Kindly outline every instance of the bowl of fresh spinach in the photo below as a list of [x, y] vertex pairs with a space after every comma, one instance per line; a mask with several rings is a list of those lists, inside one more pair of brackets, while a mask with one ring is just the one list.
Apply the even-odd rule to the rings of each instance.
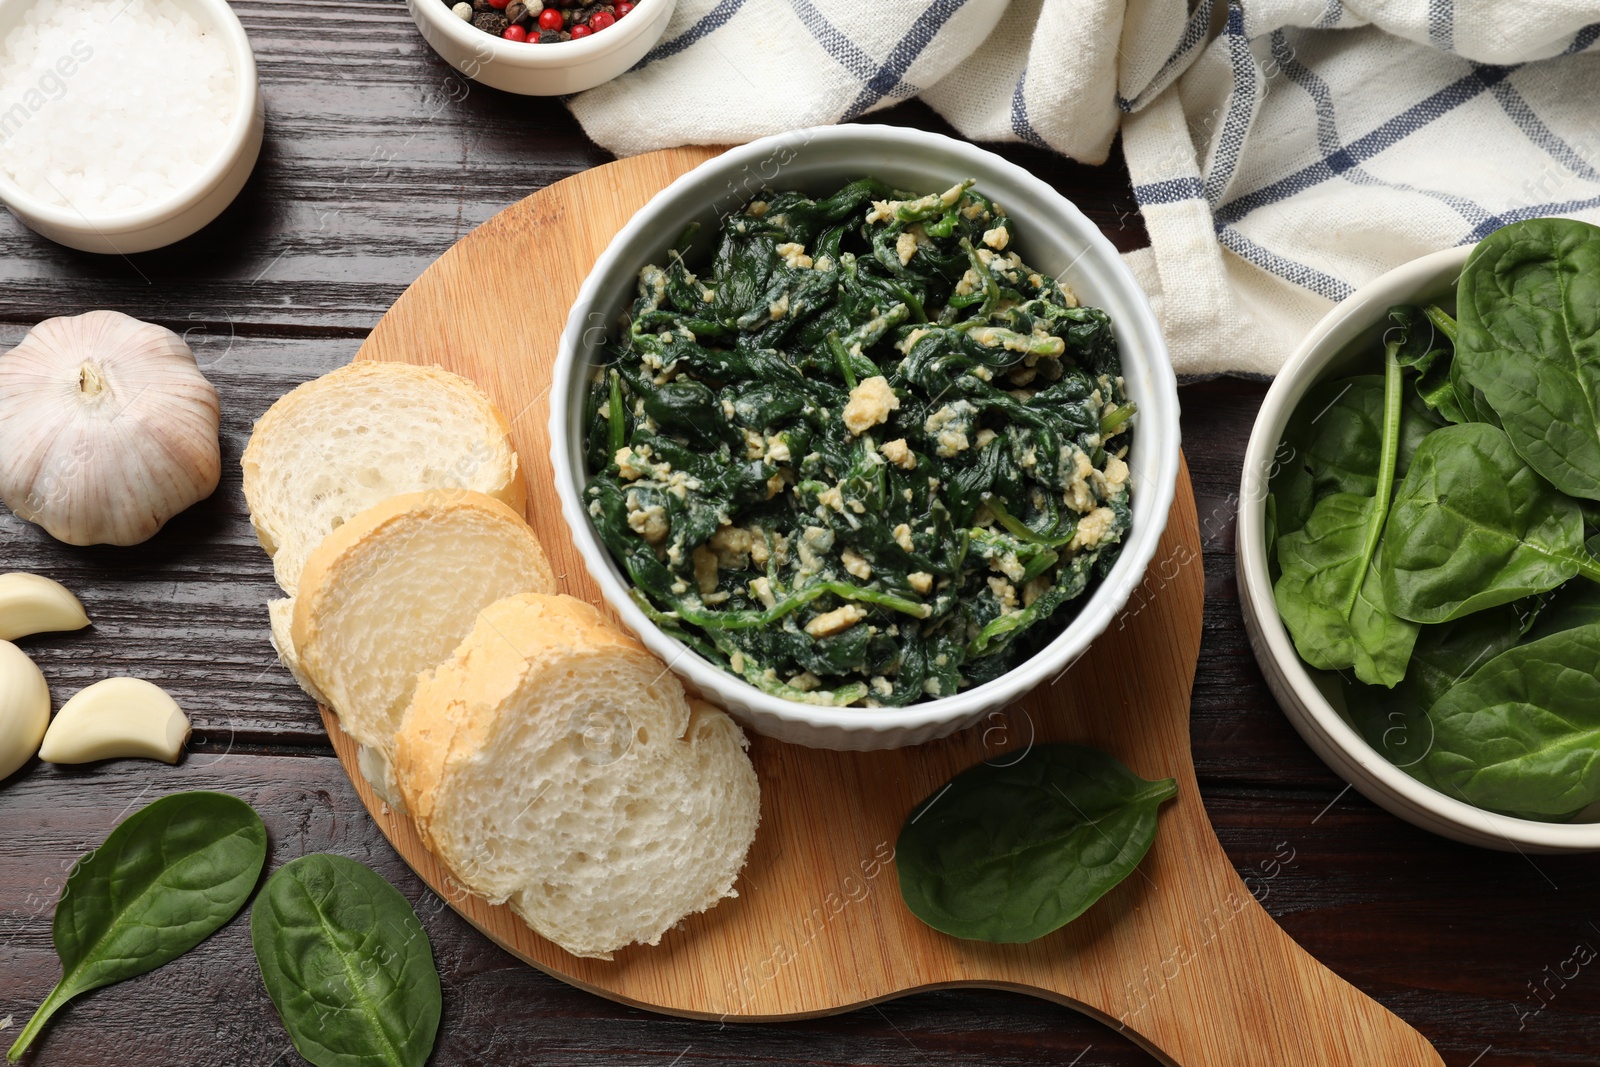
[[564, 515], [587, 569], [624, 623], [691, 685], [761, 733], [817, 747], [872, 749], [914, 744], [953, 732], [1064, 672], [1125, 604], [1155, 551], [1175, 490], [1179, 459], [1176, 386], [1163, 341], [1145, 296], [1100, 230], [1044, 182], [989, 152], [950, 138], [902, 128], [851, 125], [796, 131], [733, 149], [678, 179], [641, 210], [603, 253], [573, 304], [552, 382], [551, 457]]
[[1490, 849], [1554, 852], [1600, 850], [1600, 458], [1600, 228], [1570, 219], [1531, 219], [1504, 226], [1477, 244], [1425, 256], [1383, 276], [1346, 299], [1315, 327], [1276, 379], [1256, 422], [1245, 460], [1238, 534], [1239, 581], [1247, 631], [1269, 685], [1296, 729], [1332, 768], [1373, 801], [1426, 830]]

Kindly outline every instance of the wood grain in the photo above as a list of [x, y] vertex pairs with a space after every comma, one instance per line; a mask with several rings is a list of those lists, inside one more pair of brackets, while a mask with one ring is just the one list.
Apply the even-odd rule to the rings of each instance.
[[[66, 865], [102, 838], [126, 806], [189, 785], [240, 792], [268, 817], [276, 864], [324, 848], [371, 863], [419, 906], [445, 980], [445, 1021], [431, 1067], [513, 1064], [543, 1067], [689, 1067], [694, 1064], [1149, 1067], [1157, 1061], [1112, 1028], [1039, 998], [970, 988], [917, 994], [844, 1015], [762, 1026], [727, 1026], [648, 1014], [577, 990], [525, 965], [480, 936], [419, 881], [382, 838], [333, 755], [314, 705], [299, 692], [267, 648], [264, 603], [276, 586], [245, 519], [236, 458], [254, 419], [288, 388], [348, 361], [381, 315], [431, 261], [510, 202], [608, 158], [555, 102], [534, 102], [463, 83], [421, 43], [400, 1], [232, 0], [256, 48], [268, 110], [267, 150], [250, 185], [216, 224], [171, 249], [121, 260], [65, 251], [0, 212], [0, 346], [10, 347], [41, 317], [108, 306], [185, 331], [224, 399], [224, 485], [144, 547], [85, 551], [56, 544], [0, 507], [0, 568], [48, 572], [79, 592], [98, 621], [92, 630], [27, 640], [61, 700], [87, 682], [116, 673], [158, 678], [176, 693], [199, 727], [191, 752], [177, 769], [124, 760], [82, 769], [34, 764], [0, 785], [0, 1018], [19, 1026], [58, 975], [48, 917]], [[1592, 967], [1564, 985], [1549, 976], [1579, 943], [1600, 947], [1600, 856], [1534, 857], [1488, 853], [1417, 831], [1348, 790], [1298, 738], [1265, 688], [1246, 643], [1234, 585], [1233, 518], [1244, 446], [1266, 384], [1222, 378], [1181, 388], [1182, 422], [1205, 559], [1206, 607], [1189, 728], [1201, 798], [1229, 858], [1275, 919], [1302, 945], [1429, 1036], [1452, 1067], [1595, 1067], [1600, 981]], [[298, 1063], [255, 975], [246, 932], [237, 923], [167, 969], [85, 997], [67, 1010], [29, 1061], [34, 1067], [193, 1066], [292, 1067]], [[1023, 144], [987, 145], [1071, 197], [1124, 251], [1147, 243], [1118, 151], [1105, 167], [1085, 167]], [[924, 106], [910, 102], [865, 118], [952, 132]]]
[[[493, 907], [464, 891], [421, 845], [409, 820], [382, 805], [359, 775], [355, 745], [323, 711], [337, 753], [386, 836], [429, 885], [495, 943], [556, 976], [631, 1005], [718, 1021], [773, 1021], [842, 1012], [916, 990], [978, 985], [1037, 993], [1101, 1018], [1181, 1067], [1269, 1067], [1280, 1064], [1421, 1067], [1443, 1063], [1416, 1031], [1313, 960], [1273, 923], [1228, 862], [1205, 817], [1188, 750], [1188, 704], [1199, 647], [1204, 585], [1197, 520], [1186, 470], [1155, 563], [1129, 607], [1091, 652], [1053, 681], [977, 728], [929, 745], [878, 753], [830, 753], [753, 737], [752, 757], [763, 785], [763, 820], [736, 898], [685, 922], [655, 948], [633, 946], [609, 962], [574, 958], [529, 930], [507, 906]], [[1138, 871], [1077, 922], [1027, 945], [989, 945], [946, 937], [918, 922], [899, 900], [892, 863], [895, 838], [909, 811], [954, 774], [984, 759], [1020, 759], [1029, 744], [1071, 740], [1107, 749], [1147, 778], [1177, 777], [1180, 798], [1162, 817], [1157, 844]], [[547, 399], [551, 369], [571, 298], [616, 229], [666, 182], [713, 154], [710, 149], [678, 149], [612, 163], [558, 183], [508, 208], [454, 247], [408, 289], [370, 336], [357, 358], [441, 364], [480, 383], [509, 417], [529, 482], [529, 515], [568, 593], [602, 605], [563, 524], [550, 473]], [[546, 300], [516, 302], [528, 277], [539, 278]]]

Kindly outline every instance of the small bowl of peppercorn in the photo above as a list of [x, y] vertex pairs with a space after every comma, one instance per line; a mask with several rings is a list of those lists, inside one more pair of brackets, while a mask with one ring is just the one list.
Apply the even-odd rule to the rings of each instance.
[[410, 12], [425, 40], [441, 57], [470, 78], [487, 86], [522, 95], [549, 96], [581, 92], [613, 78], [635, 65], [661, 37], [676, 5], [676, 0], [610, 0], [587, 2], [568, 0], [407, 0]]

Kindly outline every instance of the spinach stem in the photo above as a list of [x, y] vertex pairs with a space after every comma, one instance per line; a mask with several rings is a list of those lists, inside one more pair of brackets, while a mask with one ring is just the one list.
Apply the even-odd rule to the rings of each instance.
[[14, 1062], [19, 1060], [58, 1009], [72, 998], [73, 993], [63, 991], [67, 976], [64, 975], [33, 1014], [7, 1053], [7, 1062]]
[[1423, 309], [1425, 315], [1437, 330], [1443, 333], [1453, 346], [1457, 343], [1458, 326], [1456, 320], [1436, 305], [1428, 305]]
[[984, 501], [1005, 529], [1024, 542], [1044, 546], [1050, 549], [1058, 549], [1070, 543], [1076, 531], [1076, 523], [1072, 524], [1074, 529], [1063, 536], [1057, 537], [1048, 536], [1032, 529], [1007, 511], [997, 494], [985, 494]]
[[1574, 560], [1578, 568], [1578, 573], [1585, 578], [1600, 584], [1600, 562], [1589, 556], [1585, 553], [1584, 557], [1579, 557]]
[[627, 438], [626, 416], [624, 403], [621, 391], [620, 376], [616, 370], [610, 370], [610, 386], [608, 430], [610, 440], [611, 456], [615, 457], [626, 444]]
[[1114, 411], [1102, 417], [1100, 429], [1102, 437], [1106, 437], [1129, 420], [1136, 413], [1136, 407], [1131, 401], [1118, 406]]
[[931, 611], [928, 605], [901, 597], [891, 593], [869, 589], [838, 581], [821, 581], [793, 592], [766, 611], [726, 611], [704, 612], [677, 605], [675, 612], [678, 618], [711, 631], [720, 630], [734, 631], [765, 628], [825, 594], [832, 594], [842, 599], [874, 604], [920, 619], [927, 618]]
[[1375, 497], [1367, 523], [1362, 547], [1360, 576], [1352, 585], [1342, 612], [1347, 619], [1352, 613], [1380, 542], [1388, 514], [1397, 463], [1402, 407], [1403, 370], [1399, 362], [1396, 346], [1388, 345], [1385, 352], [1385, 379], [1383, 431]]
[[858, 383], [850, 363], [849, 357], [836, 331], [829, 331], [826, 337], [827, 344], [839, 370], [849, 389], [854, 390]]

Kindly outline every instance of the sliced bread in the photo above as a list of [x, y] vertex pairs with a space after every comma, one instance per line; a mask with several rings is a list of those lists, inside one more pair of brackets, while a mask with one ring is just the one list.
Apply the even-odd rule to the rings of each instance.
[[482, 607], [515, 592], [555, 592], [556, 582], [541, 545], [521, 516], [492, 496], [459, 490], [433, 490], [394, 497], [351, 518], [326, 538], [308, 557], [295, 602], [290, 637], [302, 673], [339, 715], [342, 728], [359, 743], [386, 757], [419, 673], [445, 660], [472, 628]]
[[575, 955], [602, 958], [630, 943], [654, 944], [681, 919], [732, 895], [759, 820], [759, 788], [742, 731], [725, 713], [703, 702], [687, 700], [679, 680], [635, 639], [609, 624], [593, 606], [571, 597], [528, 594], [504, 599], [486, 608], [452, 657], [421, 677], [396, 741], [395, 770], [399, 787], [424, 842], [467, 888], [495, 903], [507, 902], [533, 929]]
[[244, 492], [259, 542], [273, 559], [276, 580], [290, 596], [296, 593], [307, 557], [328, 534], [361, 512], [393, 496], [428, 489], [467, 489], [493, 496], [521, 514], [525, 503], [525, 489], [507, 422], [475, 383], [440, 368], [361, 360], [302, 385], [282, 397], [258, 420], [242, 458]]
[[295, 602], [294, 598], [280, 598], [267, 602], [270, 627], [270, 641], [281, 662], [304, 692], [320, 704], [331, 706], [331, 702], [320, 692], [301, 667], [292, 637], [292, 625]]

